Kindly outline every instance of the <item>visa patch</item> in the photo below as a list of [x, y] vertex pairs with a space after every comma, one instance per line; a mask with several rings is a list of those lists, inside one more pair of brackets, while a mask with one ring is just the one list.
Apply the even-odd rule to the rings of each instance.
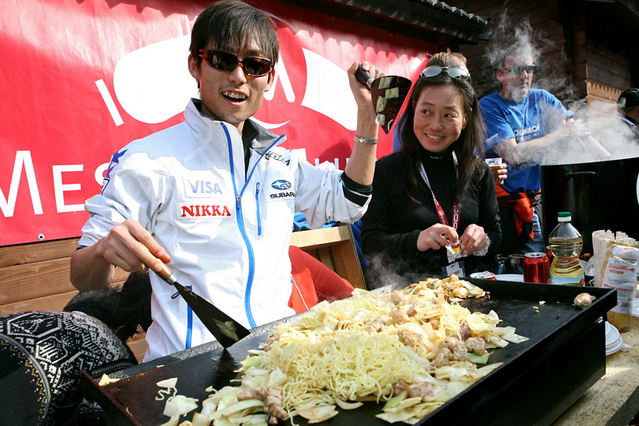
[[183, 182], [184, 184], [184, 193], [186, 198], [208, 198], [225, 195], [222, 189], [222, 186], [219, 181], [214, 181], [205, 179], [189, 178], [184, 178]]

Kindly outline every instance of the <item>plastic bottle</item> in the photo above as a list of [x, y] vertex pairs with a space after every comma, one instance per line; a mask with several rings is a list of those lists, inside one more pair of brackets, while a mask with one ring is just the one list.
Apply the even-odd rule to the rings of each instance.
[[549, 236], [549, 247], [553, 257], [549, 273], [549, 283], [554, 284], [585, 285], [585, 276], [583, 268], [579, 261], [579, 255], [583, 246], [583, 239], [580, 233], [571, 223], [571, 212], [558, 212], [558, 223]]

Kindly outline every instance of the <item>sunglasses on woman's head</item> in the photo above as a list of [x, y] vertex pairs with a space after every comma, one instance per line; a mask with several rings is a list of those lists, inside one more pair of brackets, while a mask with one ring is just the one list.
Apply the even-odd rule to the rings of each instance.
[[523, 66], [517, 65], [515, 66], [510, 67], [506, 67], [502, 70], [508, 71], [510, 72], [518, 75], [525, 71], [529, 74], [535, 73], [536, 69], [536, 65], [525, 65]]
[[420, 73], [420, 76], [426, 78], [430, 78], [438, 76], [443, 73], [454, 79], [466, 79], [470, 77], [469, 73], [464, 69], [457, 67], [443, 67], [434, 65], [426, 68]]
[[239, 58], [236, 54], [219, 50], [211, 49], [200, 49], [200, 57], [204, 58], [212, 68], [223, 71], [233, 71], [239, 63], [247, 75], [254, 77], [260, 77], [269, 73], [272, 68], [272, 61], [267, 58], [252, 56], [243, 58]]

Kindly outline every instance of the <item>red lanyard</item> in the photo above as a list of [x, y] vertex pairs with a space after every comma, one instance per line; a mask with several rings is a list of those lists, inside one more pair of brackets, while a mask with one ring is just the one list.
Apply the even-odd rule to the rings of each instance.
[[[449, 222], [441, 205], [438, 201], [433, 191], [426, 173], [422, 163], [420, 161], [420, 173], [423, 179], [430, 190], [440, 221], [443, 224], [449, 226]], [[459, 210], [457, 206], [456, 202], [453, 202], [453, 222], [452, 227], [456, 232], [458, 227], [459, 221]], [[457, 161], [456, 157], [453, 152], [455, 167], [457, 171]]]

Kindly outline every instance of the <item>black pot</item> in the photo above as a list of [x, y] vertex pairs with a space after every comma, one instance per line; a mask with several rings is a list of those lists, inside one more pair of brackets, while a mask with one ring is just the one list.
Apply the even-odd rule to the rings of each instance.
[[546, 245], [548, 236], [557, 224], [557, 212], [568, 211], [572, 213], [572, 223], [584, 237], [584, 247], [581, 253], [592, 253], [592, 232], [598, 230], [622, 231], [632, 238], [639, 239], [639, 157], [622, 159], [562, 165], [541, 165], [541, 175], [543, 223], [542, 228]]

